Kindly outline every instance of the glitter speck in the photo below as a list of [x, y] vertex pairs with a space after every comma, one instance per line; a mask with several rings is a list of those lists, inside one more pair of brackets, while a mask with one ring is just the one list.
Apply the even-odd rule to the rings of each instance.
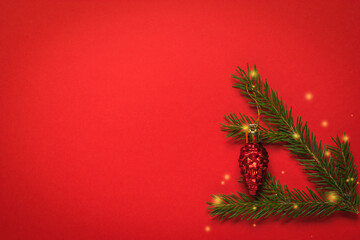
[[250, 74], [251, 74], [252, 77], [255, 77], [257, 75], [257, 71], [256, 70], [252, 70]]
[[328, 126], [328, 122], [326, 121], [322, 121], [322, 125], [323, 127], [327, 127]]
[[308, 94], [307, 92], [305, 96], [306, 100], [311, 100], [313, 98], [313, 94], [309, 92]]
[[285, 174], [285, 171], [283, 170], [280, 172], [283, 174]]
[[331, 154], [331, 153], [328, 149], [325, 153], [325, 154], [328, 158]]
[[229, 174], [225, 174], [224, 177], [225, 180], [229, 180], [230, 179], [230, 175]]
[[301, 136], [297, 133], [294, 133], [293, 136], [295, 139], [299, 139], [300, 137]]
[[256, 224], [254, 222], [253, 227], [256, 227]]
[[225, 183], [225, 181], [221, 181], [221, 184], [224, 185]]
[[214, 199], [214, 203], [217, 204], [221, 204], [222, 202], [222, 201], [219, 197], [215, 197]]
[[327, 195], [327, 199], [328, 201], [333, 203], [337, 202], [339, 197], [338, 198], [339, 194], [338, 196], [337, 192], [329, 192], [325, 195]]
[[211, 230], [210, 227], [211, 226], [206, 226], [205, 229], [206, 232], [209, 232]]

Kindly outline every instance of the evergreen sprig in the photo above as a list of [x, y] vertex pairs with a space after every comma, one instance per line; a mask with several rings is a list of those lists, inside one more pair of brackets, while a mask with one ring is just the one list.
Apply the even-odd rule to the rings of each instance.
[[[318, 143], [315, 135], [309, 129], [306, 122], [302, 121], [301, 117], [293, 118], [292, 113], [292, 107], [288, 107], [285, 101], [280, 97], [276, 91], [270, 88], [266, 80], [264, 81], [255, 68], [251, 73], [248, 65], [247, 72], [238, 67], [236, 70], [240, 76], [232, 75], [237, 81], [233, 87], [239, 89], [244, 97], [249, 98], [249, 104], [254, 107], [259, 104], [263, 125], [258, 125], [264, 143], [282, 143], [296, 158], [302, 166], [310, 182], [315, 183], [316, 193], [309, 189], [305, 192], [296, 189], [289, 191], [286, 185], [283, 186], [271, 175], [265, 180], [262, 193], [254, 200], [242, 193], [227, 195], [221, 194], [212, 196], [216, 199], [220, 199], [220, 203], [208, 203], [211, 210], [211, 215], [217, 215], [223, 218], [230, 218], [239, 216], [249, 219], [272, 216], [280, 214], [288, 217], [311, 216], [325, 216], [339, 210], [353, 212], [358, 214], [359, 198], [356, 190], [358, 181], [357, 170], [350, 148], [350, 144], [345, 134], [342, 142], [338, 136], [332, 139], [335, 146], [322, 144], [321, 139]], [[240, 113], [239, 115], [231, 114], [225, 117], [225, 122], [221, 123], [223, 131], [228, 132], [227, 136], [239, 141], [244, 139], [249, 124], [256, 122], [253, 118]]]
[[235, 194], [228, 195], [224, 194], [212, 195], [214, 202], [208, 202], [211, 215], [221, 217], [219, 219], [240, 217], [240, 219], [245, 219], [249, 220], [261, 218], [266, 218], [280, 215], [280, 217], [293, 218], [312, 215], [319, 216], [327, 216], [343, 208], [344, 204], [339, 204], [334, 200], [329, 199], [324, 193], [320, 192], [316, 193], [308, 188], [306, 192], [298, 189], [289, 190], [286, 185], [282, 186], [278, 180], [269, 173], [263, 184], [263, 191], [254, 199], [252, 199], [245, 194], [238, 192]]

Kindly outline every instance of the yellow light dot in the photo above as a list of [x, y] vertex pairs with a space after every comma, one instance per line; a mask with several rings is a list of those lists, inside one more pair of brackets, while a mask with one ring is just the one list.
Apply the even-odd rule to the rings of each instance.
[[349, 138], [346, 134], [343, 138], [343, 142], [344, 140], [345, 142], [349, 140]]
[[322, 123], [321, 123], [323, 127], [327, 127], [328, 126], [328, 122], [326, 121], [322, 121]]
[[354, 181], [354, 178], [349, 179], [352, 181]]
[[359, 184], [359, 181], [356, 183]]
[[214, 198], [213, 202], [216, 204], [221, 204], [222, 202], [222, 201], [219, 197], [215, 197], [217, 198]]
[[256, 224], [254, 222], [253, 227], [256, 227]]
[[256, 210], [258, 208], [255, 206], [251, 209]]
[[283, 170], [280, 172], [283, 174], [285, 174], [285, 171]]
[[346, 178], [346, 182], [349, 182], [351, 180], [347, 179]]
[[250, 74], [251, 74], [252, 77], [255, 77], [257, 75], [257, 71], [256, 70], [252, 70]]
[[298, 207], [298, 205], [296, 204], [292, 207], [295, 209], [299, 208]]
[[210, 226], [206, 226], [205, 229], [206, 232], [209, 232], [211, 230]]
[[338, 194], [335, 192], [328, 192], [327, 195], [327, 199], [328, 201], [333, 203], [337, 202], [338, 198]]
[[305, 97], [307, 100], [311, 100], [313, 98], [313, 94], [309, 92], [307, 93], [306, 93]]
[[294, 139], [299, 139], [300, 137], [301, 136], [297, 133], [294, 133], [293, 135]]
[[249, 126], [248, 125], [244, 125], [243, 127], [242, 125], [242, 129], [245, 131], [249, 130]]
[[225, 174], [224, 177], [225, 180], [229, 180], [230, 179], [230, 175], [229, 174]]
[[221, 184], [224, 185], [225, 183], [225, 181], [221, 181]]
[[328, 150], [326, 150], [325, 154], [328, 158], [331, 154], [332, 153]]

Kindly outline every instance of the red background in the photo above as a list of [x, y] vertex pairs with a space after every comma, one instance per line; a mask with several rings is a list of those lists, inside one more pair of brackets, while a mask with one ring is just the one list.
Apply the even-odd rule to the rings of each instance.
[[[237, 65], [245, 67], [246, 63], [257, 64], [259, 71], [289, 104], [293, 106], [295, 115], [302, 115], [317, 136], [330, 144], [330, 136], [348, 132], [355, 158], [359, 164], [360, 155], [359, 102], [360, 48], [359, 44], [360, 30], [359, 1], [98, 1], [0, 1], [0, 104], [1, 108], [0, 129], [0, 239], [340, 239], [358, 239], [360, 222], [356, 215], [339, 213], [327, 218], [286, 221], [271, 219], [264, 221], [230, 221], [223, 223], [208, 216], [205, 202], [210, 200], [209, 194], [245, 191], [243, 186], [236, 182], [239, 175], [237, 160], [240, 146], [227, 139], [220, 128], [224, 113], [239, 112], [255, 115], [232, 85], [231, 75]], [[304, 188], [310, 186], [296, 161], [281, 147], [267, 146], [270, 156], [270, 171], [290, 187]], [[309, 91], [314, 95], [311, 102], [304, 97]], [[320, 124], [325, 120], [329, 122], [326, 128]], [[229, 174], [230, 180], [224, 180], [224, 174]]]

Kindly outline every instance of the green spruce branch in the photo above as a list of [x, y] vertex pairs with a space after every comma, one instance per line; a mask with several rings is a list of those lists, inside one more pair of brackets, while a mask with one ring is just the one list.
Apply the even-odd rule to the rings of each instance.
[[[267, 80], [263, 81], [255, 68], [250, 74], [249, 65], [246, 73], [243, 69], [237, 68], [239, 76], [231, 75], [236, 81], [234, 88], [240, 89], [242, 95], [249, 99], [249, 104], [255, 108], [257, 103], [260, 107], [263, 125], [259, 126], [263, 143], [282, 143], [296, 158], [302, 166], [310, 181], [315, 184], [317, 194], [309, 190], [303, 199], [293, 198], [301, 190], [287, 191], [287, 195], [297, 207], [292, 209], [281, 200], [282, 193], [281, 189], [287, 189], [286, 185], [282, 186], [273, 178], [264, 182], [264, 190], [257, 199], [253, 200], [242, 193], [238, 195], [212, 195], [221, 199], [222, 203], [214, 205], [210, 203], [211, 215], [218, 215], [222, 217], [235, 217], [241, 215], [250, 219], [261, 217], [267, 217], [281, 213], [290, 217], [307, 216], [311, 215], [321, 216], [330, 214], [338, 210], [358, 213], [359, 197], [356, 190], [358, 181], [357, 171], [348, 140], [340, 141], [339, 137], [333, 139], [335, 146], [325, 145], [317, 141], [316, 137], [309, 129], [306, 122], [302, 121], [301, 117], [293, 118], [292, 113], [292, 107], [288, 108], [286, 102], [280, 97], [276, 91], [269, 87]], [[248, 125], [255, 122], [253, 118], [240, 113], [239, 115], [231, 114], [225, 117], [225, 122], [221, 124], [223, 131], [228, 132], [227, 136], [239, 141], [244, 139]], [[249, 206], [256, 202], [258, 206], [256, 215], [249, 210]], [[336, 198], [334, 202], [324, 197], [327, 193]], [[276, 197], [268, 197], [271, 189]], [[273, 186], [281, 186], [276, 188]]]
[[332, 200], [322, 192], [314, 192], [308, 188], [304, 191], [296, 189], [290, 191], [286, 185], [282, 186], [279, 181], [275, 179], [275, 177], [269, 174], [263, 184], [262, 192], [253, 200], [244, 193], [240, 193], [228, 195], [224, 194], [212, 195], [213, 201], [208, 203], [211, 216], [217, 216], [221, 219], [229, 218], [229, 219], [238, 217], [249, 220], [277, 216], [289, 218], [294, 218], [302, 216], [326, 216], [343, 209], [345, 205], [336, 201], [336, 197], [334, 194]]

